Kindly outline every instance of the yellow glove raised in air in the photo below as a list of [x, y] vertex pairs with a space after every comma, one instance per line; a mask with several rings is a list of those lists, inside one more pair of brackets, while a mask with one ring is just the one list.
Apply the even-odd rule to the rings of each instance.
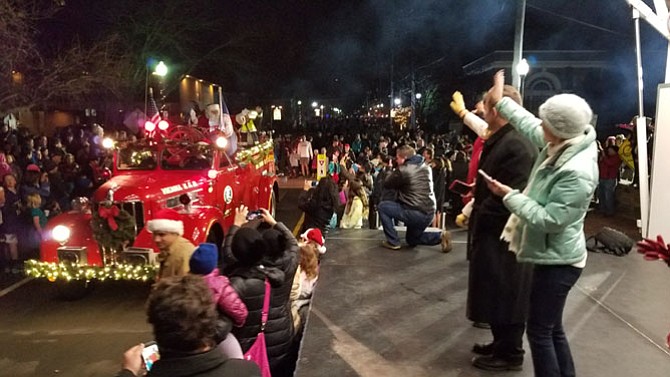
[[455, 220], [456, 225], [461, 228], [467, 228], [469, 218], [464, 214], [462, 213], [458, 215]]
[[450, 104], [451, 109], [461, 118], [463, 118], [468, 112], [468, 111], [465, 106], [464, 100], [462, 94], [458, 91], [457, 91], [453, 93], [452, 98], [453, 99], [451, 103]]

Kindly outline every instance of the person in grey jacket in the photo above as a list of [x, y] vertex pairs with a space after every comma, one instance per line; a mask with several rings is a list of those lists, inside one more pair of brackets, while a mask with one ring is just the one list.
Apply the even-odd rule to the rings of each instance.
[[433, 190], [432, 169], [425, 164], [422, 156], [416, 154], [415, 149], [407, 145], [403, 145], [397, 149], [396, 154], [397, 169], [388, 176], [383, 183], [384, 189], [397, 190], [397, 200], [393, 201], [387, 200], [381, 201], [378, 206], [379, 215], [386, 238], [382, 245], [387, 248], [394, 250], [400, 249], [400, 241], [394, 226], [394, 220], [402, 221], [407, 228], [406, 235], [406, 241], [411, 246], [422, 245], [434, 245], [441, 244], [442, 252], [446, 253], [451, 251], [451, 237], [449, 231], [435, 232], [425, 232], [425, 230], [432, 222], [436, 207], [436, 202]]
[[504, 77], [502, 70], [495, 75], [493, 87], [489, 93], [499, 112], [525, 136], [542, 149], [533, 167], [528, 185], [524, 191], [515, 190], [495, 180], [489, 180], [487, 184], [491, 191], [502, 197], [505, 205], [512, 213], [501, 236], [510, 242], [510, 250], [516, 252], [518, 262], [534, 263], [527, 331], [536, 377], [576, 376], [574, 364], [570, 349], [562, 324], [562, 315], [568, 293], [577, 281], [586, 262], [587, 256], [584, 233], [584, 220], [592, 196], [598, 183], [596, 132], [590, 124], [592, 117], [591, 109], [585, 100], [573, 94], [559, 94], [548, 99], [539, 109], [539, 119], [511, 100], [502, 97]]

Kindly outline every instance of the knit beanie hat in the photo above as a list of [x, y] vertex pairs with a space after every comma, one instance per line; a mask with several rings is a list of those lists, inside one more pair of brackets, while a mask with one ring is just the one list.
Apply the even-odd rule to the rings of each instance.
[[231, 246], [232, 253], [236, 260], [240, 262], [241, 265], [252, 266], [258, 264], [264, 256], [267, 249], [267, 246], [261, 234], [257, 229], [245, 227], [242, 227], [234, 234]]
[[301, 235], [301, 239], [306, 242], [315, 242], [318, 246], [317, 248], [320, 254], [324, 254], [326, 252], [325, 241], [319, 228], [308, 228], [306, 232]]
[[265, 242], [267, 246], [267, 254], [273, 257], [280, 256], [286, 249], [286, 239], [283, 233], [275, 229], [272, 228], [262, 231], [262, 237]]
[[207, 275], [213, 271], [217, 267], [218, 259], [218, 249], [215, 244], [209, 243], [201, 243], [194, 251], [190, 259], [189, 264], [191, 273], [201, 275]]
[[559, 94], [549, 98], [539, 108], [539, 116], [554, 135], [562, 139], [571, 139], [584, 133], [589, 125], [593, 115], [591, 108], [583, 98], [573, 94]]
[[175, 233], [182, 236], [184, 232], [183, 225], [180, 214], [175, 210], [166, 208], [158, 211], [153, 218], [147, 222], [147, 229], [150, 233], [159, 232]]

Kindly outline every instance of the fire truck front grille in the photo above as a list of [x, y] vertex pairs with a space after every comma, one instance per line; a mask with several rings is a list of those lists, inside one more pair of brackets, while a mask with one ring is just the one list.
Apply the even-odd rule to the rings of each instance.
[[117, 203], [122, 209], [128, 212], [132, 215], [135, 220], [136, 225], [135, 234], [139, 233], [144, 226], [144, 221], [143, 202], [120, 202], [122, 203]]

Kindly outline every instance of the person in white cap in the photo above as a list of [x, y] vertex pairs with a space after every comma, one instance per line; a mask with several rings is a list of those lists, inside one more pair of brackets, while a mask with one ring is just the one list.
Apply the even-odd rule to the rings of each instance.
[[562, 325], [563, 311], [569, 292], [578, 279], [586, 263], [587, 255], [584, 232], [584, 221], [592, 197], [598, 182], [596, 131], [590, 123], [592, 119], [592, 111], [585, 99], [573, 94], [559, 94], [550, 98], [539, 107], [539, 119], [508, 98], [502, 98], [502, 89], [504, 85], [504, 75], [502, 71], [496, 74], [493, 87], [489, 92], [490, 99], [502, 116], [537, 146], [542, 149], [534, 165], [528, 185], [523, 191], [513, 189], [495, 180], [489, 180], [487, 184], [490, 190], [502, 198], [504, 204], [512, 213], [501, 236], [510, 242], [509, 250], [515, 253], [517, 261], [533, 263], [534, 267], [532, 278], [527, 326], [527, 334], [532, 356], [535, 376], [575, 376], [576, 372], [568, 341]]
[[153, 234], [153, 240], [160, 252], [158, 258], [160, 265], [158, 279], [174, 276], [182, 276], [188, 274], [190, 270], [189, 262], [196, 247], [190, 241], [182, 237], [184, 232], [183, 222], [179, 213], [172, 209], [162, 209], [156, 213], [153, 219], [148, 221], [146, 226], [148, 231]]

